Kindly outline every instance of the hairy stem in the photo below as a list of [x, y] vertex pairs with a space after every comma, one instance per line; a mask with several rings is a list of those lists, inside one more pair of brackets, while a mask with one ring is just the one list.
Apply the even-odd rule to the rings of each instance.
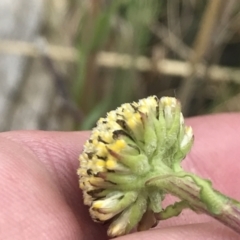
[[[201, 178], [193, 174], [184, 172], [179, 173], [173, 173], [168, 175], [155, 177], [147, 181], [145, 185], [152, 185], [157, 186], [164, 191], [180, 198], [184, 202], [181, 202], [173, 208], [172, 205], [169, 212], [162, 213], [163, 217], [173, 214], [172, 216], [176, 215], [181, 212], [182, 208], [186, 208], [186, 202], [190, 208], [197, 212], [201, 212], [213, 217], [232, 229], [239, 233], [240, 233], [240, 202], [236, 200], [230, 198], [212, 188], [211, 182], [207, 180]], [[161, 212], [157, 218], [161, 220]]]

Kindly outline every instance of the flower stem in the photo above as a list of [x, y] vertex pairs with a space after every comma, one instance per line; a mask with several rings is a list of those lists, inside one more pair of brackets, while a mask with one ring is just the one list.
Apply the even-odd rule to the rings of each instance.
[[200, 213], [204, 213], [216, 219], [237, 232], [240, 233], [240, 202], [228, 197], [216, 190], [212, 188], [212, 185], [210, 181], [201, 178], [193, 174], [185, 172], [177, 172], [179, 173], [172, 172], [174, 173], [163, 176], [159, 176], [149, 179], [145, 184], [159, 187], [160, 189], [177, 197], [183, 201], [176, 203], [177, 204], [165, 209], [165, 211], [156, 215], [159, 220], [178, 215], [184, 208], [188, 207], [196, 212]]

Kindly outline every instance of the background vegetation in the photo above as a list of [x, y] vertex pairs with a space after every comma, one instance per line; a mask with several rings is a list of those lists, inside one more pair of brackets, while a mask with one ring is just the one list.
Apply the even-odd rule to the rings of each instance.
[[[43, 35], [48, 39], [49, 47], [56, 45], [64, 47], [57, 57], [49, 51], [42, 59], [45, 65], [46, 70], [50, 72], [58, 94], [62, 100], [62, 106], [64, 110], [61, 115], [67, 114], [72, 120], [68, 128], [77, 129], [91, 129], [99, 117], [123, 103], [136, 100], [151, 95], [163, 96], [167, 95], [179, 98], [182, 103], [185, 116], [192, 116], [220, 112], [240, 111], [240, 6], [239, 1], [235, 0], [226, 1], [222, 0], [207, 1], [189, 0], [74, 0], [68, 1], [60, 0], [56, 1], [52, 0], [46, 4], [46, 20], [43, 30]], [[57, 13], [59, 3], [61, 7], [61, 14]], [[56, 16], [61, 16], [60, 20], [56, 20]]]

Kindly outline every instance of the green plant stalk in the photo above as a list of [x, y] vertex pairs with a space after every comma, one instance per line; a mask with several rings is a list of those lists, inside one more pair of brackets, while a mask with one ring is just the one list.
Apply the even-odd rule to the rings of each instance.
[[240, 234], [240, 202], [234, 199], [228, 197], [216, 190], [212, 188], [212, 184], [209, 180], [203, 179], [191, 173], [183, 172], [175, 173], [164, 176], [155, 177], [147, 181], [146, 184], [148, 186], [154, 186], [183, 200], [168, 207], [163, 211], [154, 215], [159, 220], [170, 218], [170, 217], [179, 215], [183, 209], [190, 208], [194, 211], [198, 213], [204, 213], [216, 219]]

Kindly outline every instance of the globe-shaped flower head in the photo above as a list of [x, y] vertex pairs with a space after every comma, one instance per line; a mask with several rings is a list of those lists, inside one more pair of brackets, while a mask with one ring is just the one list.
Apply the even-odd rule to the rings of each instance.
[[161, 203], [165, 195], [165, 191], [156, 187], [145, 185], [148, 180], [160, 175], [166, 175], [173, 172], [178, 172], [182, 170], [180, 163], [190, 149], [193, 141], [193, 135], [191, 127], [185, 127], [180, 104], [177, 99], [169, 97], [163, 97], [159, 100], [155, 95], [129, 104], [124, 104], [115, 110], [108, 113], [106, 118], [101, 118], [92, 132], [89, 140], [85, 143], [83, 152], [80, 156], [80, 167], [77, 172], [80, 177], [80, 187], [83, 191], [84, 203], [90, 207], [90, 214], [94, 221], [102, 222], [111, 221], [107, 234], [111, 237], [119, 236], [127, 233], [136, 227], [140, 230], [147, 229], [156, 225], [157, 221], [155, 215], [162, 211]]

